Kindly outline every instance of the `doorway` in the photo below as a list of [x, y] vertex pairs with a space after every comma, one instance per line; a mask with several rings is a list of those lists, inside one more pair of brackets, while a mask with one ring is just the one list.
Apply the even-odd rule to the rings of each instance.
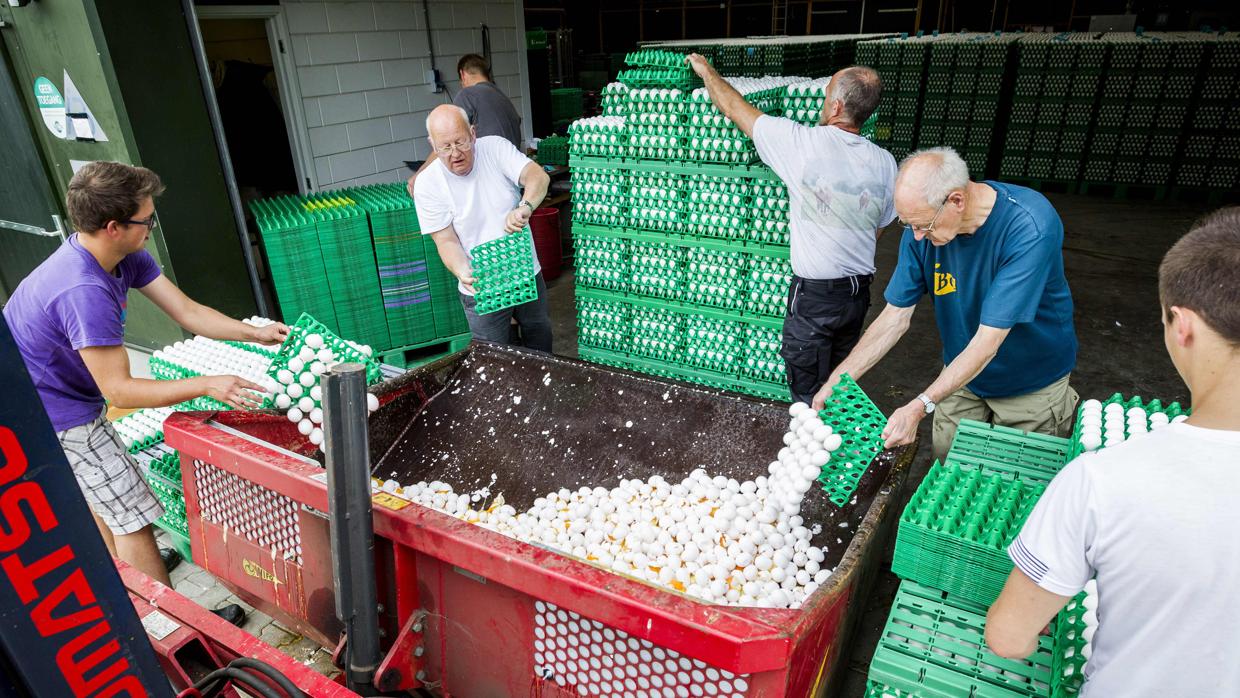
[[266, 300], [274, 318], [279, 316], [256, 221], [250, 207], [251, 201], [278, 196], [304, 194], [318, 188], [298, 84], [281, 7], [273, 6], [197, 6], [195, 10], [225, 141], [246, 220], [247, 233]]

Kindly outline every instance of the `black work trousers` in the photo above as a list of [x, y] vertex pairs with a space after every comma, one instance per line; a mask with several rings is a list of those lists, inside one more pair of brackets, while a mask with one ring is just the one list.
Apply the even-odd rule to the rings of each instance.
[[783, 328], [781, 355], [784, 360], [793, 401], [809, 403], [817, 391], [826, 381], [833, 369], [841, 363], [858, 342], [870, 303], [870, 286], [874, 276], [865, 275], [825, 280], [814, 280], [793, 276], [788, 296], [786, 317]]

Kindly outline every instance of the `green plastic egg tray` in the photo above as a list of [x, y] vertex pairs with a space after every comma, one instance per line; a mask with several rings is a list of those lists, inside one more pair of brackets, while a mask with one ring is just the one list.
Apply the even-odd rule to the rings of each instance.
[[1039, 636], [1037, 648], [1028, 659], [1014, 660], [1000, 657], [987, 650], [984, 637], [986, 608], [910, 581], [903, 581], [900, 586], [870, 664], [868, 680], [886, 690], [895, 690], [903, 693], [877, 695], [916, 696], [920, 698], [1041, 698], [1049, 695], [1051, 688], [1052, 642], [1050, 637]]
[[302, 314], [295, 323], [290, 326], [289, 334], [280, 347], [266, 374], [275, 379], [280, 371], [288, 368], [289, 360], [298, 355], [305, 344], [305, 337], [311, 334], [319, 334], [322, 338], [323, 346], [332, 350], [338, 362], [358, 363], [365, 367], [367, 384], [371, 385], [382, 381], [383, 377], [377, 361], [361, 352], [354, 344], [343, 339], [331, 331], [324, 325], [308, 314]]
[[886, 418], [849, 374], [843, 374], [819, 413], [823, 422], [831, 426], [842, 439], [842, 446], [832, 453], [818, 480], [830, 500], [838, 506], [847, 504], [862, 476], [883, 447], [881, 432], [886, 423]]
[[1009, 427], [984, 423], [966, 419], [961, 421], [944, 462], [969, 468], [977, 467], [987, 472], [1011, 475], [1033, 483], [1047, 483], [1067, 464], [1072, 446], [1068, 439], [1042, 434], [1027, 432]]
[[747, 258], [742, 253], [707, 249], [687, 248], [686, 257], [686, 278], [684, 302], [705, 306], [727, 309], [739, 309], [743, 301], [745, 293], [744, 280]]
[[867, 682], [866, 691], [863, 698], [919, 698], [918, 694], [906, 691], [901, 691], [872, 680]]
[[630, 317], [630, 337], [631, 353], [637, 356], [670, 362], [680, 361], [686, 315], [672, 311], [646, 308], [633, 308]]
[[538, 294], [535, 270], [533, 239], [529, 228], [482, 244], [471, 250], [471, 262], [475, 279], [475, 311], [480, 314], [487, 314], [536, 300]]
[[578, 340], [581, 345], [612, 351], [623, 352], [628, 350], [631, 333], [631, 306], [623, 304], [583, 299], [578, 299], [576, 304], [577, 310]]
[[911, 498], [900, 518], [892, 569], [897, 576], [941, 589], [960, 598], [984, 605], [993, 604], [1013, 566], [1006, 552], [1045, 488], [1045, 484], [1032, 483], [1007, 475], [951, 463], [935, 463]]
[[690, 316], [686, 322], [684, 348], [684, 363], [691, 366], [712, 370], [727, 374], [733, 374], [737, 372], [742, 352], [743, 325], [739, 323], [694, 316]]
[[744, 347], [743, 362], [738, 373], [743, 377], [766, 383], [777, 384], [784, 383], [786, 379], [786, 370], [780, 351], [782, 344], [782, 331], [775, 328], [746, 324], [744, 330]]
[[574, 237], [575, 257], [575, 280], [580, 285], [592, 288], [615, 291], [627, 291], [632, 271], [630, 261], [630, 242], [622, 238], [595, 236], [577, 233]]
[[1082, 652], [1086, 642], [1083, 635], [1086, 625], [1083, 619], [1085, 593], [1081, 592], [1066, 604], [1057, 616], [1053, 627], [1054, 631], [1051, 698], [1064, 698], [1077, 695], [1085, 682], [1084, 670], [1087, 659]]
[[[1172, 402], [1165, 405], [1157, 398], [1144, 403], [1142, 396], [1126, 397], [1119, 393], [1115, 393], [1109, 398], [1101, 402], [1104, 413], [1107, 405], [1115, 403], [1121, 405], [1125, 412], [1134, 407], [1139, 407], [1145, 410], [1147, 414], [1147, 427], [1149, 415], [1158, 412], [1165, 413], [1170, 420], [1178, 416], [1191, 414], [1191, 409], [1186, 409], [1177, 402]], [[1084, 410], [1083, 405], [1078, 406], [1073, 431], [1071, 436], [1068, 460], [1075, 458], [1085, 452], [1081, 439], [1082, 424], [1081, 419]], [[1130, 436], [1125, 425], [1125, 437]], [[1098, 450], [1102, 450], [1106, 446], [1100, 446]]]
[[747, 270], [746, 291], [743, 307], [746, 312], [777, 317], [781, 317], [785, 314], [787, 297], [792, 276], [790, 261], [784, 258], [760, 255], [753, 255], [749, 260]]
[[676, 245], [661, 243], [633, 242], [631, 246], [631, 274], [629, 288], [630, 292], [655, 298], [674, 299], [678, 300], [682, 297], [685, 278], [686, 248]]

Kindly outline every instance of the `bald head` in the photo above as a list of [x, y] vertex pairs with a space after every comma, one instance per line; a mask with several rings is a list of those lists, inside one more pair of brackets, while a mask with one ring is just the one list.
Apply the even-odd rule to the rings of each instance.
[[833, 75], [829, 84], [829, 92], [826, 99], [829, 106], [832, 101], [840, 101], [842, 108], [842, 116], [851, 126], [860, 127], [873, 114], [878, 105], [882, 90], [882, 83], [878, 74], [874, 69], [863, 66], [852, 66], [842, 69]]
[[426, 127], [428, 134], [433, 141], [437, 140], [437, 133], [443, 134], [449, 131], [454, 132], [461, 130], [467, 131], [470, 126], [468, 113], [462, 108], [453, 104], [443, 104], [433, 109], [428, 115], [426, 122]]
[[475, 141], [474, 131], [469, 122], [468, 114], [462, 108], [449, 104], [437, 106], [429, 113], [426, 122], [429, 142], [433, 153], [441, 159], [450, 172], [462, 176], [471, 172], [474, 161], [473, 145]]

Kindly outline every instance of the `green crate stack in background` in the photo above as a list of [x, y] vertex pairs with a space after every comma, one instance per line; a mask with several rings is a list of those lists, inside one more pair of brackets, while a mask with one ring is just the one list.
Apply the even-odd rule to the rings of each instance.
[[460, 339], [469, 330], [459, 298], [456, 278], [443, 266], [432, 238], [420, 232], [414, 205], [402, 183], [347, 188], [301, 196], [284, 196], [252, 202], [282, 319], [290, 324], [304, 313], [314, 317], [335, 333], [369, 345], [380, 355]]
[[716, 69], [724, 76], [759, 77], [777, 75], [799, 75], [827, 77], [840, 69], [856, 63], [857, 42], [894, 35], [890, 34], [843, 34], [792, 37], [786, 36], [772, 36], [722, 39], [682, 40], [643, 43], [643, 48], [657, 48], [684, 54], [696, 52], [711, 60]]
[[584, 113], [584, 91], [580, 88], [552, 88], [551, 93], [551, 117], [553, 129], [560, 130], [572, 121], [582, 117]]
[[336, 318], [314, 220], [305, 210], [298, 197], [279, 197], [271, 199], [253, 201], [250, 205], [258, 226], [269, 274], [273, 282], [276, 298], [285, 319], [291, 320], [303, 313], [309, 313], [334, 326]]
[[568, 138], [564, 136], [552, 135], [539, 140], [537, 150], [537, 162], [541, 165], [564, 166], [568, 165]]
[[890, 38], [861, 42], [856, 45], [856, 64], [872, 67], [878, 72], [883, 84], [883, 93], [875, 113], [874, 139], [900, 160], [915, 149], [925, 82], [925, 74], [931, 43], [940, 40], [938, 35], [909, 38]]
[[435, 339], [431, 292], [425, 251], [415, 209], [403, 184], [387, 184], [360, 187], [350, 191], [351, 196], [368, 215], [383, 304], [390, 340], [386, 347], [398, 347], [425, 343]]
[[1107, 52], [1106, 44], [1086, 34], [1033, 34], [1020, 37], [1016, 44], [1014, 85], [1007, 132], [999, 165], [999, 175], [1008, 180], [1065, 183], [1073, 186], [1081, 175], [1086, 160], [1090, 129], [1095, 119], [1097, 94], [1100, 89]]
[[339, 192], [324, 192], [305, 197], [305, 206], [315, 221], [336, 318], [337, 333], [374, 347], [392, 347], [388, 331], [367, 215], [352, 198]]
[[1240, 110], [1236, 106], [1240, 101], [1240, 35], [1233, 33], [1225, 35], [1193, 34], [1180, 36], [1180, 40], [1200, 42], [1204, 49], [1203, 66], [1196, 100], [1191, 107], [1190, 120], [1184, 131], [1181, 159], [1174, 178], [1174, 185], [1182, 189], [1233, 190], [1240, 188]]
[[989, 156], [994, 138], [1001, 91], [1014, 36], [1010, 34], [984, 33], [941, 35], [929, 42], [926, 63], [925, 91], [917, 132], [918, 149], [945, 145], [954, 148], [966, 162], [974, 179], [984, 178], [989, 170]]

